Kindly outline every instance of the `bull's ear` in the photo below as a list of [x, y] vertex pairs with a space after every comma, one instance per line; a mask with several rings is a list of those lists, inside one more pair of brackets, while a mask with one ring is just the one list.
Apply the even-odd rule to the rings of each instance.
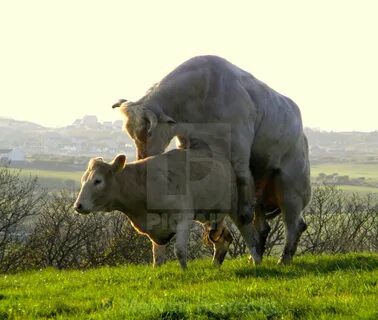
[[154, 129], [156, 128], [158, 121], [156, 114], [152, 111], [148, 109], [146, 109], [145, 112], [145, 116], [148, 122], [148, 128], [147, 132], [148, 136], [151, 136]]
[[122, 170], [124, 167], [126, 163], [126, 156], [121, 154], [115, 157], [110, 164], [113, 172], [116, 173]]
[[162, 123], [175, 124], [176, 122], [175, 120], [164, 113], [160, 113], [158, 118], [160, 123]]
[[112, 105], [113, 110], [115, 108], [119, 108], [124, 102], [128, 102], [127, 101], [126, 99], [119, 99], [116, 103]]

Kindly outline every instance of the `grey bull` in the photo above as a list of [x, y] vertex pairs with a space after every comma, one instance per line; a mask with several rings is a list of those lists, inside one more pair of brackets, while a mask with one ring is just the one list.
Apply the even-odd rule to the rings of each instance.
[[301, 233], [307, 228], [301, 213], [311, 198], [310, 171], [307, 140], [304, 133], [300, 111], [297, 105], [290, 99], [278, 93], [250, 74], [220, 57], [212, 56], [199, 56], [191, 59], [179, 66], [154, 86], [139, 100], [135, 102], [121, 100], [112, 107], [120, 107], [125, 119], [125, 129], [134, 140], [137, 147], [137, 155], [139, 159], [163, 152], [173, 137], [177, 137], [181, 148], [199, 148], [208, 147], [216, 153], [221, 153], [230, 160], [237, 177], [239, 219], [247, 223], [252, 219], [251, 203], [254, 207], [254, 222], [257, 240], [257, 251], [261, 259], [270, 228], [266, 220], [266, 213], [276, 210], [282, 212], [286, 228], [286, 240], [284, 249], [280, 259], [280, 263], [289, 263], [294, 255]]
[[[205, 150], [172, 150], [172, 151], [127, 164], [125, 155], [118, 155], [111, 163], [106, 163], [100, 157], [90, 160], [88, 167], [81, 180], [82, 184], [80, 192], [74, 206], [75, 210], [84, 214], [89, 212], [118, 210], [126, 214], [137, 231], [148, 236], [152, 242], [153, 248], [154, 265], [158, 265], [164, 262], [165, 256], [165, 246], [176, 234], [175, 247], [175, 253], [182, 268], [186, 269], [187, 247], [191, 223], [195, 220], [203, 223], [206, 227], [208, 238], [214, 247], [214, 255], [213, 264], [221, 265], [232, 240], [231, 234], [224, 224], [224, 218], [228, 214], [238, 227], [253, 257], [258, 260], [252, 224], [241, 224], [237, 218], [237, 208], [236, 179], [229, 161], [225, 158]], [[216, 224], [217, 228], [210, 228], [212, 223]]]

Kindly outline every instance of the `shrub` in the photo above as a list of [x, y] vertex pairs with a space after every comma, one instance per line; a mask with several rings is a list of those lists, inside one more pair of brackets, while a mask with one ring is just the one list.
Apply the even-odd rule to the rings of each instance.
[[[71, 191], [64, 190], [58, 193], [47, 193], [39, 187], [36, 178], [21, 179], [19, 173], [0, 167], [0, 271], [8, 272], [52, 266], [58, 268], [85, 268], [103, 265], [113, 265], [121, 263], [148, 263], [152, 262], [151, 251], [151, 244], [147, 237], [137, 234], [123, 213], [100, 213], [83, 216], [74, 213], [72, 206], [76, 195]], [[302, 236], [298, 249], [298, 253], [334, 253], [354, 251], [363, 251], [378, 252], [378, 201], [377, 196], [345, 193], [333, 186], [322, 185], [314, 188], [311, 202], [303, 214], [309, 227]], [[267, 240], [266, 255], [277, 254], [282, 248], [284, 241], [284, 229], [281, 216], [269, 222], [272, 229]], [[189, 259], [212, 255], [212, 248], [202, 244], [203, 228], [198, 224], [193, 224], [189, 245]], [[230, 221], [226, 221], [234, 239], [229, 252], [231, 258], [246, 254], [246, 246], [236, 227]], [[167, 249], [168, 258], [174, 258], [172, 242]]]

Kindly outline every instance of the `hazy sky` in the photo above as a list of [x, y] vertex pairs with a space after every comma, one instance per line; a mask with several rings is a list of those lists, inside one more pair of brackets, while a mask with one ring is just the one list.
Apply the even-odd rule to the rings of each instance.
[[168, 1], [48, 1], [0, 1], [0, 116], [32, 121], [48, 126], [63, 126], [86, 114], [95, 114], [101, 121], [121, 119], [119, 112], [111, 109], [112, 103], [121, 97], [136, 101], [151, 86], [180, 63], [195, 55], [208, 54], [219, 55], [250, 72], [273, 88], [295, 100], [300, 107], [305, 125], [330, 130], [378, 130], [378, 1], [223, 1]]

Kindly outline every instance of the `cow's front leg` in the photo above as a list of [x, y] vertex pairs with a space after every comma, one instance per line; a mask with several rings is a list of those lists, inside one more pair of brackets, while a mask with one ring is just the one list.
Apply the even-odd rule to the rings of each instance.
[[182, 269], [185, 270], [187, 267], [187, 250], [191, 224], [195, 214], [189, 213], [184, 213], [179, 215], [179, 218], [177, 224], [176, 231], [175, 254], [179, 262]]
[[159, 245], [154, 242], [152, 242], [153, 262], [153, 266], [156, 267], [161, 265], [165, 263], [166, 259], [166, 245]]

